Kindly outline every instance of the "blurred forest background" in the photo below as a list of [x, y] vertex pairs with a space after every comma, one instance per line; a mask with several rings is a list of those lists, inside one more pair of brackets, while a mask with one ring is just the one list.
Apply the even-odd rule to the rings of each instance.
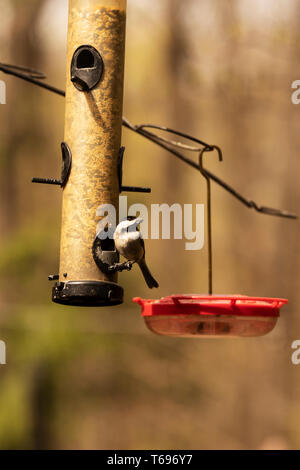
[[[213, 183], [214, 267], [215, 293], [231, 293], [289, 298], [290, 303], [283, 311], [277, 327], [269, 336], [255, 339], [173, 339], [156, 336], [146, 330], [138, 306], [131, 303], [133, 296], [151, 297], [137, 269], [121, 275], [120, 282], [125, 288], [126, 304], [112, 309], [81, 309], [58, 306], [51, 303], [51, 286], [46, 277], [58, 271], [61, 205], [61, 191], [54, 187], [31, 185], [31, 176], [57, 177], [60, 173], [60, 146], [64, 130], [64, 99], [19, 80], [0, 74], [7, 85], [7, 105], [0, 105], [0, 238], [0, 338], [7, 343], [7, 366], [0, 366], [0, 449], [109, 449], [255, 449], [292, 449], [300, 447], [300, 368], [291, 364], [291, 341], [300, 339], [299, 222], [262, 215], [246, 208]], [[300, 213], [299, 159], [300, 137], [300, 107], [291, 103], [291, 83], [300, 78], [300, 0], [128, 0], [127, 48], [124, 115], [133, 123], [151, 122], [177, 128], [224, 149], [224, 163], [206, 159], [206, 166], [257, 203]], [[46, 73], [49, 83], [64, 89], [68, 0], [1, 0], [0, 61], [33, 67]], [[130, 195], [128, 203], [205, 203], [205, 184], [197, 172], [141, 137], [124, 130], [123, 141], [127, 148], [124, 181], [128, 184], [152, 186], [152, 195]], [[185, 252], [184, 241], [147, 241], [148, 261], [162, 287], [154, 294], [158, 297], [174, 293], [205, 293], [207, 289], [207, 251]]]

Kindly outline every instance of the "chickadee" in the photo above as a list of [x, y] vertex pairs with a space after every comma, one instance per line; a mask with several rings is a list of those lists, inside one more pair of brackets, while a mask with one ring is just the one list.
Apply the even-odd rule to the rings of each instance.
[[150, 273], [145, 260], [145, 246], [144, 241], [140, 232], [138, 229], [138, 225], [142, 222], [142, 218], [136, 218], [128, 217], [128, 220], [122, 221], [117, 227], [114, 234], [114, 240], [117, 251], [125, 258], [130, 261], [138, 264], [141, 270], [147, 284], [150, 289], [159, 287], [159, 285]]

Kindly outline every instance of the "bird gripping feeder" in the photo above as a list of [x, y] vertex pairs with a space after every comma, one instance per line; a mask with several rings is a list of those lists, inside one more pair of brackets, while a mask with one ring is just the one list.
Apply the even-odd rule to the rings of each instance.
[[[67, 50], [67, 76], [65, 122], [65, 141], [63, 148], [65, 157], [63, 170], [64, 178], [60, 183], [63, 188], [63, 198], [59, 279], [53, 289], [53, 302], [69, 305], [115, 305], [123, 302], [123, 289], [117, 283], [117, 273], [99, 269], [93, 258], [93, 243], [95, 239], [97, 225], [100, 219], [96, 214], [100, 205], [111, 204], [118, 210], [119, 194], [120, 190], [118, 173], [121, 139], [125, 43], [126, 13], [126, 0], [70, 0], [69, 5], [68, 45]], [[113, 246], [102, 247], [104, 260], [109, 264], [114, 264], [119, 258]]]
[[[62, 171], [60, 179], [32, 178], [34, 183], [58, 185], [63, 188], [63, 201], [60, 264], [60, 274], [48, 278], [58, 281], [53, 289], [53, 301], [67, 305], [100, 306], [121, 304], [123, 300], [123, 290], [117, 283], [117, 272], [131, 269], [133, 262], [129, 257], [125, 263], [119, 263], [119, 255], [112, 239], [101, 239], [98, 223], [104, 211], [103, 206], [114, 206], [117, 218], [120, 191], [141, 192], [151, 192], [150, 188], [129, 187], [122, 184], [122, 167], [124, 150], [121, 146], [121, 125], [163, 148], [180, 160], [200, 172], [207, 182], [207, 222], [209, 295], [172, 295], [159, 300], [133, 299], [142, 306], [142, 314], [148, 327], [156, 333], [174, 336], [255, 336], [269, 333], [277, 322], [280, 308], [287, 303], [286, 299], [249, 297], [237, 295], [213, 296], [212, 230], [211, 223], [211, 179], [247, 207], [263, 214], [292, 219], [298, 218], [294, 213], [259, 205], [243, 196], [228, 184], [202, 166], [204, 153], [216, 151], [222, 161], [222, 152], [220, 148], [179, 131], [165, 127], [152, 124], [132, 125], [122, 114], [126, 12], [126, 0], [69, 0], [69, 23], [67, 69], [67, 88], [66, 92], [44, 82], [45, 74], [25, 67], [0, 63], [0, 71], [20, 78], [62, 96], [66, 96], [65, 140], [62, 144]], [[199, 153], [199, 164], [187, 157], [181, 150]], [[173, 135], [189, 140], [193, 145], [173, 140]], [[171, 139], [163, 136], [162, 132], [172, 135]]]

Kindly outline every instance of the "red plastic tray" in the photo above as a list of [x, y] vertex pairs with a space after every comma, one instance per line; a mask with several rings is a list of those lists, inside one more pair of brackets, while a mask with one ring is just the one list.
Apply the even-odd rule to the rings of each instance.
[[269, 333], [276, 325], [280, 310], [283, 305], [289, 302], [285, 299], [256, 297], [237, 295], [210, 296], [204, 295], [173, 295], [157, 300], [136, 298], [132, 299], [142, 307], [142, 315], [149, 329], [156, 333], [171, 336], [188, 336], [192, 337], [199, 336], [259, 336]]

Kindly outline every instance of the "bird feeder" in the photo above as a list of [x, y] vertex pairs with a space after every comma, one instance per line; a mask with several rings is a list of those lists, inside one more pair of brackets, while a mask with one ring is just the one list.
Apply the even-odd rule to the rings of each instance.
[[174, 295], [157, 300], [144, 300], [140, 298], [132, 299], [142, 307], [142, 316], [147, 327], [153, 332], [161, 335], [183, 337], [222, 337], [226, 336], [241, 337], [262, 336], [272, 331], [277, 323], [280, 308], [289, 302], [285, 299], [253, 297], [238, 295], [229, 295], [225, 296], [213, 295], [212, 231], [211, 216], [211, 187], [209, 173], [203, 168], [203, 159], [206, 152], [217, 151], [219, 162], [223, 160], [222, 150], [216, 146], [205, 146], [200, 150], [199, 159], [199, 171], [206, 181], [207, 187], [207, 235], [208, 245], [208, 273], [209, 295]]
[[280, 308], [288, 301], [284, 299], [260, 298], [242, 296], [173, 295], [159, 300], [144, 300], [140, 298], [132, 299], [142, 307], [142, 315], [147, 326], [151, 331], [160, 335], [186, 337], [193, 337], [206, 336], [210, 337], [227, 336], [238, 336], [247, 337], [264, 335], [272, 331], [278, 320]]
[[[112, 204], [118, 213], [119, 192], [118, 170], [121, 142], [126, 13], [126, 0], [70, 0], [69, 7], [65, 125], [65, 144], [69, 150], [70, 169], [66, 179], [63, 183], [63, 198], [59, 279], [53, 289], [53, 301], [61, 304], [90, 306], [113, 305], [123, 303], [123, 288], [117, 284], [117, 273], [99, 269], [94, 259], [93, 250], [97, 224], [100, 219], [97, 215], [98, 207], [105, 204]], [[118, 260], [118, 255], [108, 240], [98, 247], [104, 263], [112, 264]]]

